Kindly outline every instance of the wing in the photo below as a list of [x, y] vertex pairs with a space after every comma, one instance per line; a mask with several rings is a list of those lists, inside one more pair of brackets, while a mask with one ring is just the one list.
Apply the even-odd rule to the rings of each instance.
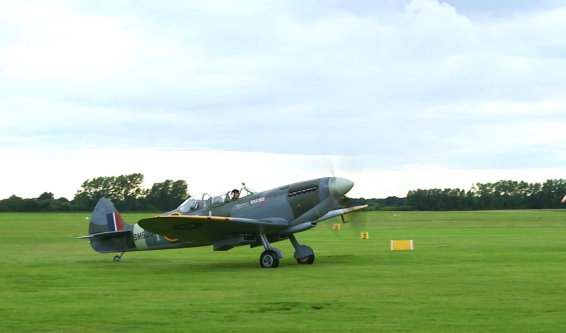
[[278, 232], [288, 226], [288, 222], [276, 219], [270, 220], [259, 220], [244, 218], [239, 218], [212, 216], [190, 216], [160, 216], [138, 220], [138, 225], [150, 232], [172, 238], [177, 238], [181, 240], [203, 243], [208, 243], [225, 238], [232, 235], [251, 234]]
[[328, 213], [316, 220], [316, 222], [318, 222], [332, 218], [338, 216], [350, 213], [367, 207], [369, 205], [359, 205], [361, 206], [357, 206], [341, 209], [333, 210], [328, 212]]

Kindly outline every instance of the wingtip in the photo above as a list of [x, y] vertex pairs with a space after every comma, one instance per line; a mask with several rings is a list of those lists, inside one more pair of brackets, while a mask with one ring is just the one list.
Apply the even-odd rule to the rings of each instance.
[[368, 207], [368, 204], [366, 204], [362, 205], [353, 207], [352, 206], [353, 210], [358, 210], [363, 209]]

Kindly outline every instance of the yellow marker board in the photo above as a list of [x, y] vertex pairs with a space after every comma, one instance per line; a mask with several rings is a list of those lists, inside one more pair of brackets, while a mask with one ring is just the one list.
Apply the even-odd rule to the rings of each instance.
[[414, 249], [413, 244], [413, 240], [391, 240], [391, 251], [398, 250], [412, 250]]
[[369, 239], [369, 232], [361, 232], [361, 239]]
[[340, 230], [341, 227], [340, 224], [336, 223], [334, 225], [333, 223], [332, 230]]

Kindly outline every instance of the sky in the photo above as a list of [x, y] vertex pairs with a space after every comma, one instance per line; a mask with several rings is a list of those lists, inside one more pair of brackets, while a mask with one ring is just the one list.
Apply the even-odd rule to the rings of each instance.
[[562, 1], [393, 0], [185, 1], [0, 1], [0, 199], [15, 195], [30, 199], [47, 191], [71, 199], [86, 179], [141, 172], [145, 176], [145, 188], [168, 179], [187, 181], [190, 193], [218, 193], [240, 187], [242, 182], [259, 191], [298, 181], [325, 176], [347, 177], [356, 183], [349, 196], [366, 198], [405, 197], [408, 191], [420, 188], [470, 188], [473, 183], [508, 179], [536, 182], [566, 177], [566, 4]]

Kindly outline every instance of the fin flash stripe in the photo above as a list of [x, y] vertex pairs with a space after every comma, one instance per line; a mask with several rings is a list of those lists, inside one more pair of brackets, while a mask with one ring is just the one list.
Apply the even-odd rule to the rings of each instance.
[[109, 231], [119, 231], [124, 230], [124, 221], [121, 216], [118, 212], [113, 212], [106, 215], [108, 228]]

